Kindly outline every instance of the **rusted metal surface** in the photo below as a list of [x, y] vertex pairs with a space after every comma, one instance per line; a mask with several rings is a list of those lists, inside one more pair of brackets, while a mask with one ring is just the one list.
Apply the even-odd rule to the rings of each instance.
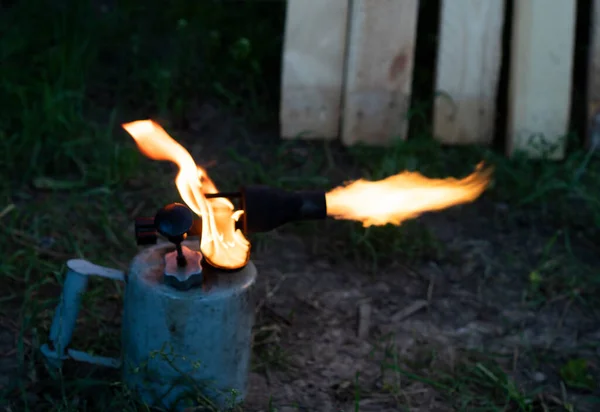
[[[186, 405], [178, 404], [178, 398], [187, 393], [201, 394], [219, 407], [243, 400], [246, 394], [251, 352], [251, 332], [254, 321], [254, 305], [253, 292], [257, 271], [252, 261], [238, 271], [223, 271], [209, 267], [203, 268], [201, 286], [183, 290], [178, 290], [164, 283], [165, 255], [174, 250], [173, 245], [161, 244], [152, 247], [139, 254], [132, 263], [128, 278], [123, 319], [123, 349], [124, 381], [149, 404], [182, 410]], [[184, 242], [185, 247], [193, 248], [192, 242]]]

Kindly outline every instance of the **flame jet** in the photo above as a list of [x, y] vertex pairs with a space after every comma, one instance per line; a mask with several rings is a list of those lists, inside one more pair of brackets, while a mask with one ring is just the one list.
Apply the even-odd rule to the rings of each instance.
[[457, 205], [473, 201], [483, 193], [491, 180], [492, 170], [480, 164], [472, 174], [462, 179], [431, 179], [414, 172], [402, 172], [379, 181], [369, 181], [361, 179], [325, 192], [286, 192], [279, 189], [259, 187], [244, 187], [239, 195], [245, 203], [243, 210], [237, 210], [228, 198], [220, 194], [205, 170], [197, 165], [187, 150], [167, 134], [163, 128], [151, 120], [141, 120], [122, 125], [124, 129], [132, 136], [141, 152], [150, 159], [175, 163], [179, 168], [175, 183], [182, 199], [192, 211], [202, 218], [201, 250], [205, 258], [215, 267], [226, 269], [237, 269], [246, 265], [249, 259], [251, 245], [240, 228], [240, 219], [243, 215], [246, 226], [264, 231], [290, 221], [329, 216], [335, 219], [359, 221], [365, 226], [392, 224], [399, 225], [406, 220], [415, 218], [426, 212], [437, 211]]
[[462, 179], [449, 178], [441, 179], [434, 179], [428, 178], [416, 172], [403, 172], [378, 181], [369, 181], [361, 179], [344, 186], [337, 187], [326, 194], [327, 208], [327, 214], [336, 219], [361, 221], [365, 227], [389, 224], [400, 225], [403, 221], [415, 218], [426, 212], [437, 211], [457, 205], [474, 201], [483, 193], [488, 186], [492, 175], [492, 168], [485, 168], [481, 162], [472, 174]]

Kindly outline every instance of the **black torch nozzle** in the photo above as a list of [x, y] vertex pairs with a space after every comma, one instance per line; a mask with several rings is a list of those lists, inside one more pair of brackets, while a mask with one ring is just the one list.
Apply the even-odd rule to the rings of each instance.
[[[327, 218], [327, 211], [325, 191], [316, 190], [286, 191], [282, 189], [259, 185], [243, 186], [239, 192], [224, 192], [205, 194], [206, 198], [210, 199], [219, 198], [240, 199], [240, 207], [244, 212], [235, 226], [244, 233], [268, 232], [287, 223], [306, 220], [321, 220]], [[156, 244], [159, 233], [178, 246], [187, 236], [201, 236], [202, 230], [202, 219], [194, 219], [192, 212], [187, 206], [177, 203], [172, 203], [159, 210], [154, 217], [139, 217], [135, 219], [135, 234], [138, 245]], [[178, 247], [180, 265], [185, 266], [183, 255]]]
[[287, 191], [282, 189], [259, 185], [243, 186], [240, 191], [241, 203], [244, 213], [240, 218], [239, 228], [245, 233], [267, 232], [287, 223], [296, 221], [325, 219], [327, 215], [326, 199], [325, 192], [317, 190]]

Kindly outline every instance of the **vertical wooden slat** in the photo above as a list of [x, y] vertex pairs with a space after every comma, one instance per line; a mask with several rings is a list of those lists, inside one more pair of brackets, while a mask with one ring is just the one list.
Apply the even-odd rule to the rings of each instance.
[[349, 0], [288, 0], [283, 57], [280, 117], [282, 138], [296, 138], [300, 134], [305, 138], [319, 137], [332, 139], [338, 137], [340, 120], [347, 26], [347, 16]]
[[593, 146], [600, 147], [600, 0], [592, 0], [591, 20], [590, 29], [590, 36], [588, 70], [588, 86], [587, 95], [588, 123], [586, 143], [588, 148]]
[[418, 7], [418, 0], [353, 0], [351, 7], [350, 28], [342, 129], [342, 140], [344, 144], [349, 145], [359, 142], [376, 145], [386, 145], [391, 143], [394, 137], [404, 138], [407, 130], [407, 112], [410, 100], [412, 82], [414, 50]]
[[[571, 99], [571, 92], [576, 12], [575, 0], [517, 0], [514, 4], [514, 17], [512, 40], [508, 118], [508, 154], [512, 155], [515, 150], [525, 151], [530, 157], [539, 158], [545, 154], [554, 159], [564, 158], [566, 144], [564, 137], [568, 130]], [[550, 154], [546, 153], [547, 149], [539, 146], [541, 136], [548, 144], [557, 145], [557, 150]]]
[[437, 139], [446, 144], [488, 144], [492, 142], [496, 110], [496, 102], [502, 53], [501, 48], [505, 0], [442, 0], [436, 79], [436, 90], [439, 94], [434, 104], [434, 134]]

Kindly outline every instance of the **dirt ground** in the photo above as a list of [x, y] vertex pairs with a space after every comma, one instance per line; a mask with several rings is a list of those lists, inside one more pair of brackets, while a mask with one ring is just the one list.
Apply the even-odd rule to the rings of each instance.
[[[263, 288], [273, 294], [265, 301], [264, 317], [277, 319], [265, 327], [275, 328], [281, 339], [281, 346], [289, 354], [290, 364], [285, 371], [273, 371], [267, 375], [253, 374], [248, 403], [252, 410], [263, 410], [269, 396], [273, 397], [275, 405], [291, 405], [278, 411], [397, 411], [409, 406], [411, 411], [448, 411], [456, 407], [430, 385], [403, 377], [386, 376], [381, 369], [385, 341], [395, 344], [400, 365], [422, 362], [421, 368], [439, 368], [451, 371], [461, 363], [467, 350], [504, 355], [506, 368], [521, 385], [559, 388], [560, 379], [552, 365], [536, 362], [532, 355], [553, 352], [558, 358], [575, 355], [589, 359], [598, 359], [600, 330], [597, 314], [578, 308], [562, 298], [535, 311], [523, 302], [523, 291], [527, 286], [527, 269], [513, 265], [508, 257], [529, 254], [534, 260], [547, 238], [527, 228], [516, 230], [505, 219], [503, 205], [480, 202], [473, 205], [427, 217], [426, 223], [437, 237], [452, 250], [452, 261], [428, 261], [411, 268], [400, 263], [369, 276], [351, 265], [333, 265], [325, 259], [315, 258], [304, 243], [293, 237], [283, 235], [277, 239], [277, 246], [255, 256]], [[384, 394], [385, 379], [397, 379], [397, 392]], [[576, 410], [597, 410], [581, 401]], [[361, 322], [368, 324], [362, 337], [357, 336]], [[554, 396], [561, 396], [559, 390], [547, 393], [550, 405]], [[361, 394], [358, 400], [355, 394], [357, 378]], [[579, 401], [576, 395], [570, 401]]]

